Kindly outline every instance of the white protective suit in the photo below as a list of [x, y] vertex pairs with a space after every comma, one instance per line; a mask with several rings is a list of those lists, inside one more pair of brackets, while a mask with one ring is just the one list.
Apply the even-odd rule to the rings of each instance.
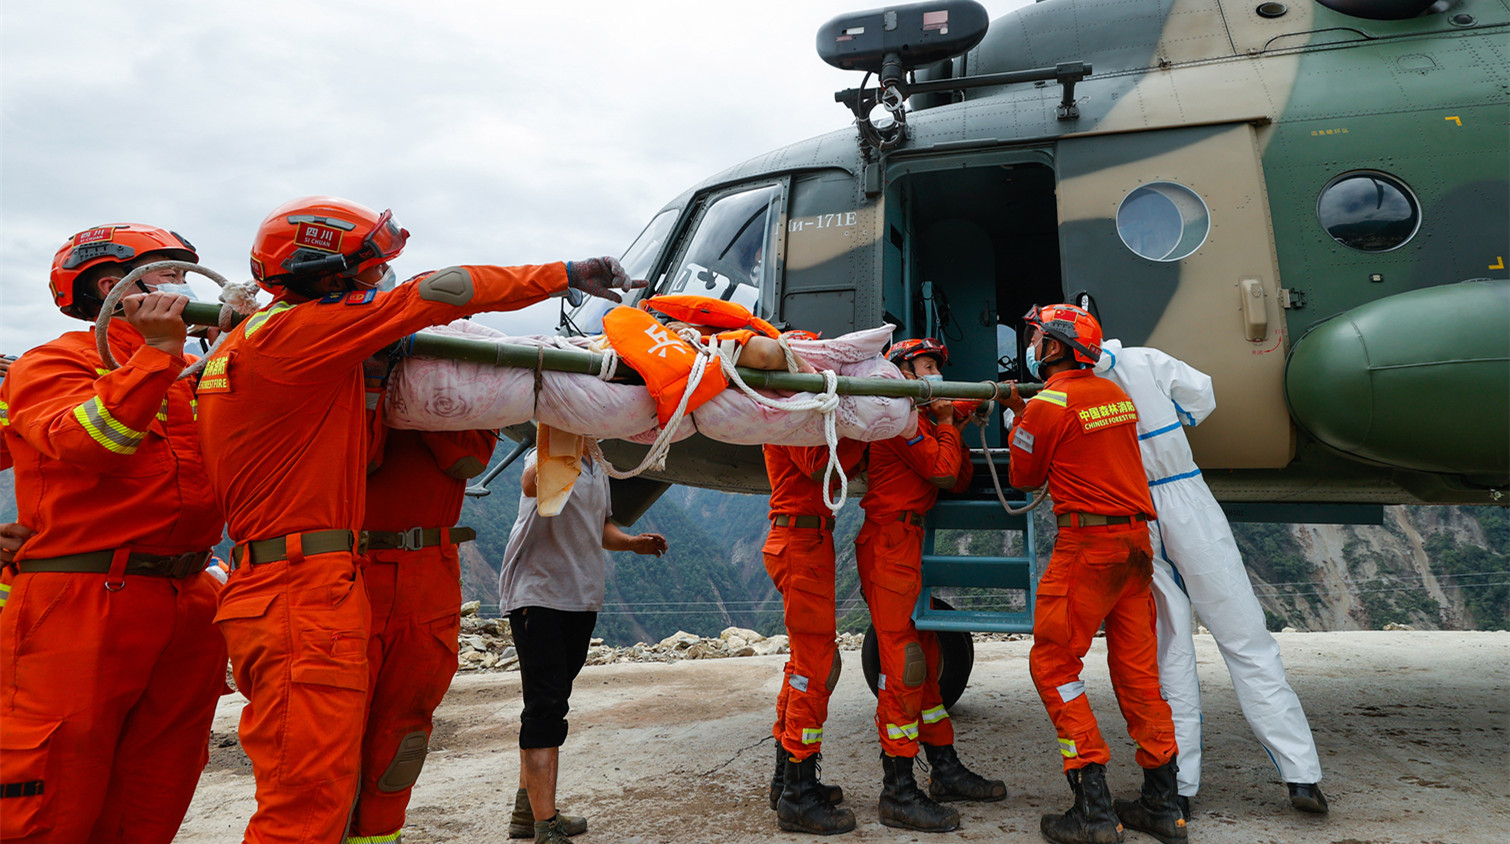
[[1129, 395], [1137, 411], [1140, 449], [1158, 519], [1149, 525], [1154, 555], [1153, 587], [1157, 613], [1158, 657], [1161, 685], [1172, 712], [1178, 746], [1178, 792], [1187, 797], [1197, 794], [1200, 781], [1201, 743], [1201, 706], [1191, 618], [1192, 606], [1213, 637], [1229, 669], [1240, 707], [1255, 735], [1287, 783], [1318, 783], [1322, 776], [1316, 747], [1301, 703], [1287, 681], [1277, 642], [1268, 631], [1227, 519], [1202, 477], [1181, 427], [1197, 425], [1216, 407], [1211, 377], [1158, 350], [1140, 347], [1124, 348], [1118, 340], [1106, 340], [1095, 373], [1116, 383]]

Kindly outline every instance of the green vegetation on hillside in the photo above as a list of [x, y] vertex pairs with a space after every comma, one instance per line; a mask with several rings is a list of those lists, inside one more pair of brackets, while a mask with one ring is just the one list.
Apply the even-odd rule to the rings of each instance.
[[1433, 535], [1426, 541], [1426, 550], [1433, 560], [1435, 572], [1446, 589], [1457, 587], [1478, 629], [1510, 629], [1510, 568], [1510, 513], [1504, 507], [1462, 508], [1476, 517], [1485, 535], [1486, 547], [1459, 543], [1451, 534], [1444, 532]]

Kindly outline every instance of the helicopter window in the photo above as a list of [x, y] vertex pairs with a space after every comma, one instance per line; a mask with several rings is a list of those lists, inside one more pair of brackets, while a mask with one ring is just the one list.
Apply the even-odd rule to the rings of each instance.
[[773, 261], [769, 260], [782, 193], [780, 186], [771, 185], [720, 197], [707, 209], [664, 293], [702, 295], [735, 302], [758, 312], [761, 289], [773, 270]]
[[[681, 209], [668, 209], [655, 217], [629, 247], [620, 259], [621, 264], [631, 279], [646, 279], [654, 267], [655, 262], [672, 231]], [[616, 304], [609, 300], [597, 297], [588, 297], [567, 318], [566, 323], [574, 329], [573, 333], [586, 334], [602, 332], [602, 318]]]
[[1397, 248], [1410, 240], [1421, 225], [1418, 202], [1408, 187], [1394, 177], [1378, 172], [1355, 172], [1337, 177], [1323, 189], [1318, 199], [1317, 213], [1319, 221], [1330, 236], [1342, 245], [1365, 252], [1382, 252]]
[[1127, 195], [1118, 208], [1116, 219], [1117, 231], [1126, 246], [1140, 256], [1150, 260], [1165, 262], [1181, 260], [1196, 251], [1204, 242], [1210, 230], [1210, 213], [1203, 200], [1190, 189], [1173, 182], [1153, 182], [1139, 187]]

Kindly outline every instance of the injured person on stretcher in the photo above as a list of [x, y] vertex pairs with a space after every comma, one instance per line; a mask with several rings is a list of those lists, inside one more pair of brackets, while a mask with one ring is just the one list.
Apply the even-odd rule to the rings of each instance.
[[[540, 347], [589, 350], [604, 354], [607, 361], [600, 375], [544, 371], [429, 358], [408, 358], [398, 365], [390, 382], [389, 405], [391, 426], [427, 430], [495, 429], [534, 420], [553, 428], [597, 439], [620, 439], [647, 444], [666, 435], [674, 442], [698, 433], [727, 444], [825, 445], [825, 412], [832, 412], [838, 437], [869, 441], [899, 435], [915, 424], [910, 399], [894, 398], [758, 391], [733, 382], [735, 364], [743, 368], [901, 379], [900, 371], [881, 356], [894, 330], [888, 325], [825, 340], [801, 331], [782, 332], [736, 303], [696, 296], [662, 296], [649, 298], [638, 307], [620, 306], [604, 316], [604, 334], [590, 337], [531, 336], [510, 338], [466, 320], [432, 330], [437, 332]], [[619, 377], [629, 369], [643, 384]]]

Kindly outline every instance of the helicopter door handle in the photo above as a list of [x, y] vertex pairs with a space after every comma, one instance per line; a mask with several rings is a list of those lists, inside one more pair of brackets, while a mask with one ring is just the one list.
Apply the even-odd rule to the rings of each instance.
[[1246, 339], [1255, 342], [1266, 339], [1268, 331], [1268, 322], [1266, 296], [1261, 280], [1254, 278], [1245, 278], [1240, 281], [1241, 307], [1244, 322]]

